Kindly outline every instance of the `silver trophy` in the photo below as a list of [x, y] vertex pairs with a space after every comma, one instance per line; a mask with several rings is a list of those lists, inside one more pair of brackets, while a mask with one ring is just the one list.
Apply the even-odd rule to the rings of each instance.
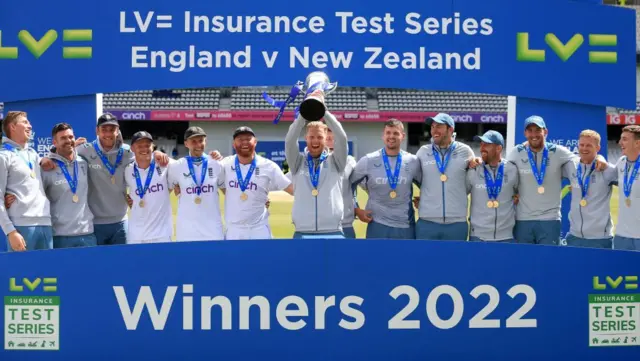
[[327, 108], [325, 104], [325, 97], [337, 88], [337, 82], [330, 83], [328, 76], [324, 72], [316, 71], [308, 75], [305, 81], [306, 93], [304, 98], [299, 107], [300, 114], [306, 121], [317, 121], [323, 119]]

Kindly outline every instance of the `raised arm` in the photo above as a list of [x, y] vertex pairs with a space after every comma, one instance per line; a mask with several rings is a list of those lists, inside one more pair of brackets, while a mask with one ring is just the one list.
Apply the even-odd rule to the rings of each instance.
[[348, 149], [348, 145], [347, 136], [341, 124], [337, 120], [334, 115], [327, 111], [325, 113], [324, 119], [326, 123], [329, 128], [333, 133], [334, 137], [334, 143], [333, 158], [335, 162], [337, 168], [340, 172], [344, 172], [347, 163]]
[[299, 149], [298, 140], [302, 133], [305, 127], [305, 120], [302, 116], [298, 116], [290, 126], [285, 138], [285, 156], [291, 173], [295, 175], [298, 171], [302, 162], [302, 156]]

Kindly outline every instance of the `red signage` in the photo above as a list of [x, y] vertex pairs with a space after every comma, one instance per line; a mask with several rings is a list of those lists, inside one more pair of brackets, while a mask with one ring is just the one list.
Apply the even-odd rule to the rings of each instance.
[[[272, 122], [277, 114], [277, 111], [251, 110], [246, 111], [196, 110], [191, 111], [175, 110], [160, 110], [158, 111], [151, 111], [151, 120], [160, 121], [257, 121]], [[404, 122], [424, 122], [426, 117], [436, 115], [436, 112], [386, 112], [350, 111], [334, 111], [333, 113], [339, 121], [346, 122], [382, 122], [386, 121], [390, 118], [396, 118]], [[289, 111], [284, 114], [280, 121], [293, 121], [293, 111]]]
[[640, 124], [640, 114], [607, 114], [607, 124], [610, 125], [624, 125], [622, 126]]

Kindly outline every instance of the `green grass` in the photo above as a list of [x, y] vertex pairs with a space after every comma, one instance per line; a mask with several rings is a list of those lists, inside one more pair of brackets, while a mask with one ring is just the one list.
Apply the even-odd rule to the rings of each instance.
[[[287, 200], [271, 201], [270, 208], [270, 224], [274, 238], [293, 238], [294, 229], [291, 218], [292, 206], [292, 197]], [[617, 224], [618, 214], [618, 188], [614, 186], [611, 201], [611, 212], [614, 225]], [[358, 238], [364, 238], [366, 233], [366, 224], [356, 220], [354, 224], [355, 231]], [[171, 198], [174, 228], [174, 240], [175, 238], [175, 227], [177, 207], [177, 198], [172, 192]], [[361, 191], [358, 194], [358, 201], [361, 207], [365, 207], [368, 197], [365, 192]], [[224, 212], [224, 195], [220, 195], [220, 203], [221, 211]], [[414, 194], [419, 195], [419, 189], [414, 186]]]

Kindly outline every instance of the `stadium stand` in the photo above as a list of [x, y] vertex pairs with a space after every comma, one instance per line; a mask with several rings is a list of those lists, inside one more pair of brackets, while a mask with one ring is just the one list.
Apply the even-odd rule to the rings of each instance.
[[398, 90], [393, 89], [378, 90], [378, 102], [380, 110], [395, 111], [439, 111], [450, 112], [463, 111], [506, 112], [507, 108], [507, 97], [496, 95], [469, 93], [427, 91]]
[[152, 91], [152, 90], [124, 92], [104, 94], [103, 99], [103, 106], [105, 110], [120, 109], [142, 110], [177, 109], [218, 109], [220, 100], [220, 90], [209, 88], [207, 89], [183, 89]]
[[[290, 92], [290, 88], [244, 88], [240, 87], [233, 90], [231, 98], [231, 110], [248, 109], [274, 109], [264, 99], [262, 93], [266, 90], [269, 96], [276, 100], [285, 100]], [[330, 109], [345, 110], [355, 110], [362, 111], [367, 110], [367, 97], [365, 91], [358, 88], [338, 88], [326, 98], [327, 105]], [[292, 109], [300, 103], [303, 97], [298, 97], [295, 102], [287, 108]]]

